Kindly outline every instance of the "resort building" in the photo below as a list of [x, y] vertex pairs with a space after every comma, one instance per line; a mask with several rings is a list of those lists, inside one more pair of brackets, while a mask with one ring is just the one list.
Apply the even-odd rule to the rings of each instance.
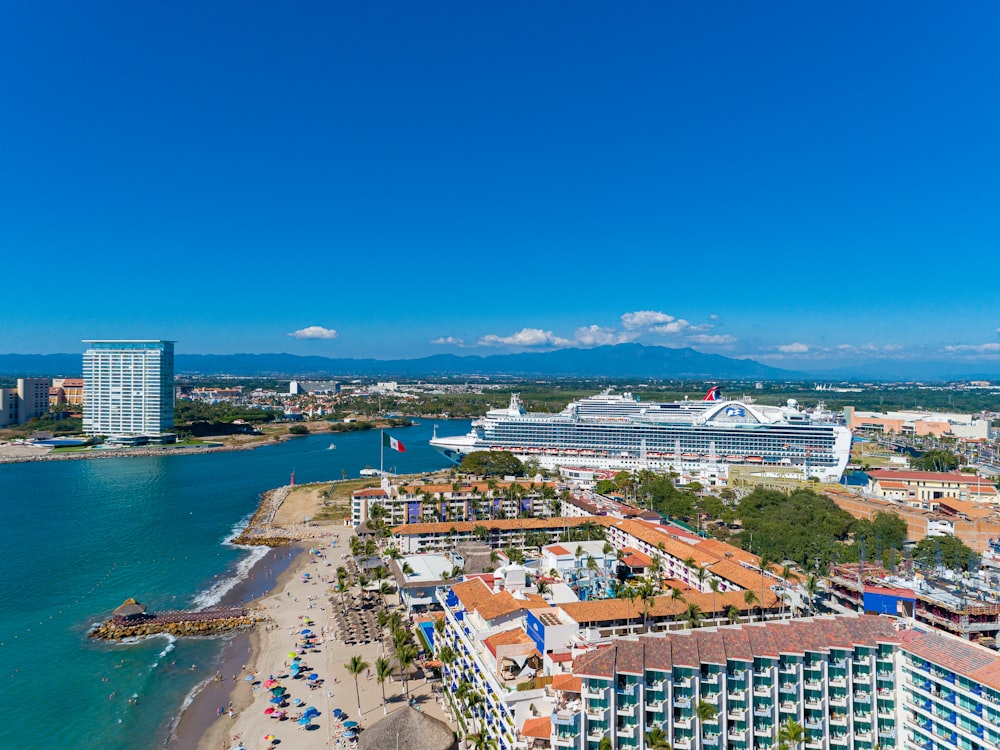
[[158, 340], [90, 340], [83, 356], [84, 392], [84, 432], [89, 435], [102, 435], [128, 442], [130, 438], [161, 438], [173, 428], [174, 408], [174, 342]]
[[522, 481], [484, 482], [456, 482], [452, 484], [393, 484], [386, 482], [381, 488], [356, 490], [352, 496], [352, 521], [356, 527], [370, 518], [372, 506], [379, 505], [384, 509], [386, 522], [392, 526], [411, 524], [456, 521], [479, 521], [495, 519], [513, 519], [521, 517], [548, 517], [555, 493], [553, 483]]
[[868, 473], [870, 478], [867, 493], [877, 498], [896, 500], [914, 507], [930, 508], [933, 502], [947, 498], [993, 503], [999, 502], [997, 490], [992, 481], [973, 474], [911, 471], [873, 470]]
[[84, 390], [85, 384], [83, 378], [58, 378], [52, 380], [52, 386], [49, 392], [49, 397], [50, 405], [55, 406], [61, 406], [65, 405], [78, 406], [82, 405], [84, 397]]
[[16, 388], [0, 388], [0, 427], [24, 424], [32, 419], [44, 416], [49, 413], [49, 392], [51, 381], [43, 378], [18, 378]]
[[[792, 721], [804, 729], [803, 746], [809, 750], [944, 750], [993, 750], [1000, 747], [1000, 657], [988, 650], [921, 627], [908, 629], [899, 621], [883, 617], [855, 615], [711, 628], [621, 639], [575, 658], [572, 672], [582, 683], [557, 692], [548, 741], [527, 746], [597, 750], [603, 737], [610, 737], [614, 750], [647, 747], [646, 734], [660, 728], [670, 746], [679, 750], [765, 750], [778, 747], [778, 730]], [[564, 710], [582, 699], [582, 710]]]

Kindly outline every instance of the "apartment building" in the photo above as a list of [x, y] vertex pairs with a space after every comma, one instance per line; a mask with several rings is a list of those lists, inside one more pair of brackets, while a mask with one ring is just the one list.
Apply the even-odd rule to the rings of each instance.
[[619, 640], [575, 658], [573, 674], [581, 678], [582, 711], [562, 713], [560, 706], [577, 698], [576, 692], [557, 697], [547, 747], [580, 750], [597, 750], [602, 737], [610, 736], [614, 750], [646, 747], [646, 733], [659, 727], [676, 750], [769, 750], [777, 747], [779, 727], [792, 720], [805, 729], [804, 747], [810, 750], [952, 750], [993, 750], [1000, 746], [1000, 658], [994, 652], [924, 628], [908, 628], [893, 619], [863, 614], [686, 631]]
[[12, 426], [26, 423], [32, 419], [44, 416], [49, 413], [49, 392], [51, 380], [42, 378], [18, 378], [16, 388], [0, 388], [0, 427]]
[[85, 434], [127, 438], [133, 436], [161, 436], [173, 427], [174, 411], [174, 342], [158, 340], [90, 340], [83, 343], [90, 344], [83, 356], [84, 392], [84, 408], [83, 425]]
[[352, 495], [352, 521], [356, 527], [368, 519], [372, 505], [380, 505], [386, 512], [386, 522], [393, 526], [412, 524], [455, 521], [481, 521], [495, 519], [512, 519], [522, 517], [548, 517], [555, 487], [552, 483], [525, 481], [490, 482], [457, 482], [453, 484], [385, 484], [378, 490], [357, 490]]

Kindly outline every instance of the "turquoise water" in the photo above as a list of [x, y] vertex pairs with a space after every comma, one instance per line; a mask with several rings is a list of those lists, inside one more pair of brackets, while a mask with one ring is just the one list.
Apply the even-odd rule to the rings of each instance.
[[[132, 644], [110, 645], [88, 641], [86, 631], [125, 599], [133, 596], [154, 610], [205, 605], [217, 600], [263, 551], [250, 552], [224, 543], [250, 517], [262, 492], [287, 483], [294, 469], [297, 484], [358, 476], [359, 469], [379, 463], [379, 432], [306, 436], [251, 451], [197, 455], [61, 461], [0, 465], [0, 510], [4, 524], [3, 564], [0, 568], [0, 676], [7, 694], [3, 748], [149, 748], [162, 738], [194, 686], [213, 675], [224, 641], [154, 638]], [[385, 452], [386, 467], [404, 473], [445, 467], [446, 461], [428, 446], [432, 424], [391, 431], [406, 446], [407, 453]], [[441, 431], [452, 435], [467, 431], [469, 422], [449, 422]]]

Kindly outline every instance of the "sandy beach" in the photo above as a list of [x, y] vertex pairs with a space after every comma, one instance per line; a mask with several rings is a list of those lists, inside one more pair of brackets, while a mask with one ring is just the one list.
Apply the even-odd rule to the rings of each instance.
[[[249, 636], [249, 654], [245, 650], [246, 640], [234, 639], [227, 653], [220, 683], [208, 685], [205, 691], [219, 704], [215, 712], [223, 711], [198, 739], [198, 750], [262, 749], [272, 747], [272, 735], [282, 750], [352, 747], [351, 729], [368, 727], [383, 717], [382, 687], [375, 678], [375, 660], [384, 654], [379, 641], [351, 646], [336, 638], [332, 616], [340, 601], [335, 592], [337, 566], [346, 564], [353, 529], [338, 522], [303, 526], [302, 519], [315, 516], [321, 501], [321, 491], [298, 488], [288, 495], [265, 528], [255, 528], [256, 533], [299, 537], [302, 551], [278, 580], [275, 589], [253, 603], [269, 618]], [[409, 696], [424, 712], [446, 721], [443, 707], [432, 693], [432, 683], [421, 677], [408, 680]], [[402, 682], [389, 678], [384, 684], [389, 712], [405, 706]], [[353, 656], [360, 656], [371, 667], [359, 675], [358, 684], [344, 666]], [[317, 714], [308, 725], [301, 725], [294, 717], [312, 707]], [[285, 709], [272, 702], [274, 687], [285, 688]], [[297, 677], [291, 676], [292, 653], [300, 660], [301, 671]], [[305, 646], [304, 629], [315, 635]], [[229, 690], [226, 700], [221, 702], [222, 684]], [[284, 710], [286, 719], [275, 719], [273, 713]], [[182, 720], [177, 739], [186, 733]], [[336, 719], [335, 709], [339, 709], [346, 715]], [[391, 595], [388, 604], [395, 605], [396, 597]]]

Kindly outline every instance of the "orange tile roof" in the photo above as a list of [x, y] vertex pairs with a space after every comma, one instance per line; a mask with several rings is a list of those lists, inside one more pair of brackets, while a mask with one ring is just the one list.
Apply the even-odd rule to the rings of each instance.
[[975, 475], [952, 473], [909, 471], [901, 471], [880, 469], [868, 471], [869, 476], [878, 481], [885, 480], [899, 480], [967, 484], [974, 484], [979, 480]]
[[392, 534], [405, 536], [426, 534], [445, 533], [452, 529], [458, 532], [472, 532], [476, 526], [483, 526], [488, 529], [507, 530], [560, 529], [579, 526], [589, 523], [599, 523], [599, 519], [591, 517], [575, 517], [571, 518], [536, 518], [469, 521], [443, 522], [398, 525], [392, 529]]
[[485, 639], [484, 643], [495, 657], [497, 653], [497, 647], [501, 646], [522, 644], [534, 647], [534, 643], [524, 630], [515, 627], [514, 629], [502, 632]]
[[550, 545], [545, 549], [552, 554], [561, 556], [562, 555], [568, 555], [572, 554], [569, 550], [559, 545]]
[[879, 482], [879, 486], [883, 489], [908, 489], [909, 485], [903, 482], [883, 480]]
[[[684, 619], [688, 604], [697, 604], [705, 615], [715, 611], [725, 613], [731, 605], [741, 612], [746, 612], [752, 608], [746, 605], [743, 591], [721, 592], [717, 594], [689, 591], [684, 594], [684, 601], [674, 601], [670, 595], [657, 596], [649, 602], [649, 619], [662, 618]], [[579, 623], [603, 623], [619, 621], [640, 621], [643, 617], [643, 603], [639, 598], [632, 602], [626, 599], [606, 599], [567, 603], [559, 605], [569, 617]], [[768, 601], [764, 608], [773, 608], [779, 605], [778, 599], [772, 592], [766, 591], [765, 595]], [[755, 602], [753, 609], [760, 605]]]
[[474, 578], [455, 585], [451, 587], [452, 591], [457, 597], [467, 611], [474, 611], [481, 603], [486, 601], [494, 595], [493, 591], [479, 578]]
[[554, 676], [551, 684], [554, 691], [555, 690], [580, 693], [582, 688], [582, 678], [570, 674], [562, 674]]
[[[401, 493], [413, 495], [424, 492], [431, 493], [454, 493], [453, 484], [404, 484], [399, 487]], [[496, 490], [508, 489], [513, 483], [527, 489], [533, 485], [539, 492], [543, 486], [555, 486], [554, 482], [543, 482], [539, 483], [527, 480], [512, 482], [495, 482]], [[459, 494], [473, 492], [486, 493], [490, 491], [488, 483], [484, 482], [460, 482]]]
[[543, 599], [539, 601], [531, 597], [524, 599], [515, 599], [507, 590], [493, 595], [490, 598], [476, 605], [475, 609], [484, 620], [489, 621], [523, 610], [545, 608], [549, 607], [549, 603]]
[[652, 563], [652, 558], [645, 554], [631, 547], [626, 547], [622, 550], [625, 554], [620, 561], [627, 566], [631, 568], [644, 567], [649, 567]]
[[549, 716], [533, 718], [526, 719], [520, 731], [522, 736], [549, 740], [551, 733], [551, 720]]

